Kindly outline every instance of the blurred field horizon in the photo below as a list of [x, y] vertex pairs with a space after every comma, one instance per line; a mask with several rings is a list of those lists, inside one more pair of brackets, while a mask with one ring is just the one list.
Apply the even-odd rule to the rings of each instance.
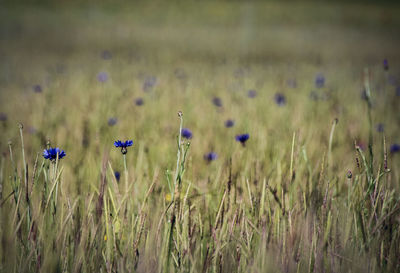
[[[2, 1], [0, 5], [0, 229], [0, 272], [400, 272], [400, 254], [400, 133], [400, 5], [395, 2], [251, 1], [176, 1], [100, 2]], [[50, 160], [43, 157], [43, 151], [51, 147], [65, 150], [66, 157]], [[118, 140], [134, 140], [125, 156], [113, 143]], [[189, 130], [180, 134], [182, 126]]]

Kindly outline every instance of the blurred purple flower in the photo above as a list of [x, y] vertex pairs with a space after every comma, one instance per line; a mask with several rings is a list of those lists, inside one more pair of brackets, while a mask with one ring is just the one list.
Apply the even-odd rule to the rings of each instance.
[[384, 132], [384, 124], [383, 123], [379, 123], [377, 124], [376, 125], [376, 131], [379, 132]]
[[230, 128], [234, 126], [235, 124], [234, 120], [229, 119], [225, 121], [225, 127]]
[[212, 101], [214, 105], [218, 107], [222, 107], [222, 99], [218, 97], [214, 97]]
[[101, 82], [107, 82], [108, 80], [108, 74], [105, 72], [100, 72], [97, 76], [98, 81]]
[[146, 92], [150, 91], [155, 85], [157, 81], [157, 78], [154, 76], [146, 76], [142, 88], [143, 91]]
[[396, 143], [394, 144], [392, 144], [390, 148], [390, 152], [393, 154], [399, 152], [400, 150], [400, 145]]
[[118, 183], [120, 179], [120, 172], [116, 171], [115, 172], [114, 174], [117, 181]]
[[254, 98], [258, 95], [257, 94], [256, 90], [250, 89], [252, 90], [248, 90], [247, 96], [250, 98]]
[[42, 91], [42, 89], [41, 85], [37, 84], [33, 86], [32, 89], [35, 93], [41, 93]]
[[209, 153], [208, 153], [204, 155], [204, 159], [209, 162], [216, 160], [218, 157], [218, 156], [215, 152], [211, 152]]
[[249, 138], [249, 134], [242, 134], [240, 135], [236, 135], [235, 140], [236, 138], [236, 141], [240, 142], [244, 148], [246, 142]]
[[396, 96], [400, 96], [400, 86], [397, 86], [396, 91]]
[[315, 78], [315, 86], [318, 88], [323, 88], [325, 85], [325, 76], [324, 78], [323, 74], [319, 73], [321, 74], [317, 74]]
[[113, 59], [112, 58], [112, 53], [108, 50], [104, 50], [101, 54], [102, 59], [107, 60]]
[[193, 135], [191, 131], [187, 128], [182, 128], [181, 133], [182, 137], [186, 138], [187, 139], [191, 139]]
[[117, 118], [113, 117], [112, 117], [108, 119], [108, 124], [109, 126], [113, 126], [117, 124], [118, 120]]
[[285, 96], [281, 93], [276, 93], [274, 98], [277, 105], [280, 106], [284, 106], [286, 104], [286, 100]]
[[388, 71], [389, 69], [389, 64], [387, 59], [384, 59], [383, 62], [383, 67], [385, 71]]
[[0, 112], [0, 121], [4, 122], [8, 120], [8, 118], [7, 114], [6, 114], [2, 112]]
[[139, 97], [140, 98], [136, 98], [135, 101], [135, 105], [140, 106], [141, 106], [145, 103], [144, 102], [143, 98]]

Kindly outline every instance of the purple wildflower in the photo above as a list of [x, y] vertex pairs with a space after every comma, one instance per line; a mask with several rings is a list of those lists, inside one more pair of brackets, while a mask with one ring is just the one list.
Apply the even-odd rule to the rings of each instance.
[[382, 123], [378, 123], [376, 126], [376, 131], [379, 132], [384, 132], [384, 124]]
[[109, 126], [113, 126], [117, 124], [118, 120], [117, 118], [113, 117], [112, 117], [108, 119], [108, 124]]
[[135, 105], [140, 106], [141, 106], [145, 103], [144, 102], [143, 98], [139, 97], [140, 98], [136, 98], [135, 101]]
[[41, 93], [42, 91], [42, 89], [41, 85], [37, 84], [33, 86], [32, 89], [35, 93]]
[[108, 81], [108, 74], [105, 72], [100, 72], [97, 76], [97, 78], [99, 82], [103, 82], [103, 83]]
[[236, 138], [236, 141], [240, 142], [244, 147], [246, 142], [249, 138], [249, 134], [242, 134], [240, 135], [236, 135], [235, 140]]
[[57, 158], [58, 155], [58, 159], [62, 159], [66, 154], [65, 152], [57, 147], [58, 148], [53, 148], [45, 149], [43, 153], [43, 157], [46, 159], [48, 159], [54, 162]]
[[191, 131], [187, 128], [182, 128], [181, 133], [182, 137], [186, 138], [187, 139], [191, 139], [193, 135]]
[[143, 91], [146, 92], [150, 91], [155, 85], [157, 81], [157, 78], [154, 76], [147, 76], [144, 81], [142, 88]]
[[208, 153], [204, 155], [204, 159], [209, 162], [216, 160], [218, 157], [218, 156], [215, 152], [211, 152], [209, 153]]
[[115, 172], [114, 174], [117, 181], [118, 183], [120, 179], [120, 172], [116, 171]]
[[252, 89], [250, 91], [249, 89], [247, 94], [248, 98], [254, 98], [258, 95], [257, 94], [256, 90]]
[[104, 50], [101, 54], [102, 59], [107, 60], [113, 59], [112, 58], [112, 53], [108, 50]]
[[387, 59], [384, 59], [383, 62], [383, 67], [385, 71], [388, 71], [389, 69], [389, 64]]
[[225, 127], [230, 128], [234, 126], [235, 124], [234, 120], [229, 119], [225, 121]]
[[325, 76], [324, 78], [323, 74], [319, 73], [321, 74], [317, 74], [315, 80], [315, 86], [318, 88], [323, 88], [325, 85]]
[[118, 148], [121, 148], [121, 152], [122, 154], [126, 154], [127, 152], [127, 147], [129, 147], [133, 145], [133, 140], [128, 140], [124, 142], [119, 140], [118, 140], [114, 142], [114, 146]]
[[396, 143], [394, 144], [392, 144], [390, 148], [390, 152], [393, 154], [399, 152], [400, 150], [400, 145]]
[[222, 99], [218, 97], [214, 97], [212, 101], [215, 106], [218, 107], [222, 107]]
[[280, 106], [284, 106], [286, 104], [286, 100], [285, 96], [281, 93], [276, 93], [274, 98], [277, 105]]

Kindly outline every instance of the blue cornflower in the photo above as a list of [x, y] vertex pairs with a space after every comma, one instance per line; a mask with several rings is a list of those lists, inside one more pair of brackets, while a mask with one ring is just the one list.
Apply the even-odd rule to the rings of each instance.
[[0, 112], [0, 121], [4, 121], [3, 122], [7, 121], [8, 117], [7, 114], [6, 114], [2, 112]]
[[53, 148], [45, 149], [43, 153], [43, 157], [46, 159], [48, 159], [54, 162], [57, 158], [57, 154], [58, 155], [58, 159], [62, 159], [67, 154], [63, 151], [65, 150], [61, 150], [57, 147], [58, 148]]
[[242, 134], [240, 135], [236, 135], [236, 141], [240, 142], [244, 147], [246, 142], [249, 138], [249, 134]]
[[379, 132], [384, 132], [384, 124], [382, 123], [378, 123], [376, 126], [376, 131]]
[[42, 89], [41, 85], [37, 84], [33, 86], [32, 89], [35, 93], [41, 93], [42, 91]]
[[274, 98], [277, 105], [280, 106], [284, 106], [286, 104], [286, 100], [285, 96], [281, 93], [276, 93]]
[[112, 117], [108, 119], [108, 124], [109, 126], [113, 126], [117, 124], [118, 120], [117, 118]]
[[105, 72], [100, 72], [97, 76], [98, 81], [101, 82], [107, 82], [108, 80], [108, 74]]
[[234, 126], [235, 124], [234, 120], [229, 119], [225, 121], [225, 127], [229, 128]]
[[120, 179], [120, 172], [116, 171], [115, 172], [114, 174], [117, 181], [118, 183]]
[[254, 98], [258, 95], [257, 94], [256, 90], [252, 89], [248, 91], [247, 96], [250, 98]]
[[108, 50], [104, 50], [101, 54], [102, 59], [107, 60], [113, 59], [112, 58], [112, 53]]
[[210, 152], [204, 155], [204, 159], [209, 162], [216, 160], [218, 157], [218, 155], [214, 152]]
[[187, 139], [191, 139], [192, 137], [193, 136], [191, 131], [187, 128], [182, 128], [181, 133], [182, 137], [183, 137]]
[[321, 74], [317, 74], [315, 80], [315, 86], [318, 88], [323, 88], [325, 84], [325, 77]]
[[388, 61], [389, 60], [385, 59], [383, 61], [383, 67], [385, 71], [388, 71], [389, 70], [389, 66]]
[[214, 97], [212, 101], [214, 105], [218, 107], [222, 107], [222, 99], [218, 97]]
[[394, 154], [395, 153], [399, 152], [400, 150], [400, 145], [396, 143], [394, 144], [392, 144], [390, 148], [390, 152]]
[[142, 88], [144, 92], [150, 91], [155, 85], [157, 81], [157, 78], [154, 76], [147, 76], [144, 81]]
[[114, 142], [114, 146], [118, 148], [119, 147], [121, 148], [121, 152], [122, 154], [126, 154], [127, 152], [127, 147], [129, 147], [133, 145], [133, 140], [128, 140], [124, 142], [119, 140], [118, 140]]
[[144, 102], [143, 98], [139, 97], [140, 98], [136, 98], [135, 101], [135, 105], [140, 106], [141, 106], [145, 103]]

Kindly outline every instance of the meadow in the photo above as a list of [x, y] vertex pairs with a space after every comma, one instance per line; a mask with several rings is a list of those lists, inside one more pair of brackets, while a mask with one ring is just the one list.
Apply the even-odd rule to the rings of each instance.
[[400, 6], [395, 4], [366, 4], [299, 2], [167, 2], [162, 1], [123, 3], [119, 1], [87, 4], [72, 1], [53, 4], [0, 3], [0, 272], [400, 272], [400, 50]]

